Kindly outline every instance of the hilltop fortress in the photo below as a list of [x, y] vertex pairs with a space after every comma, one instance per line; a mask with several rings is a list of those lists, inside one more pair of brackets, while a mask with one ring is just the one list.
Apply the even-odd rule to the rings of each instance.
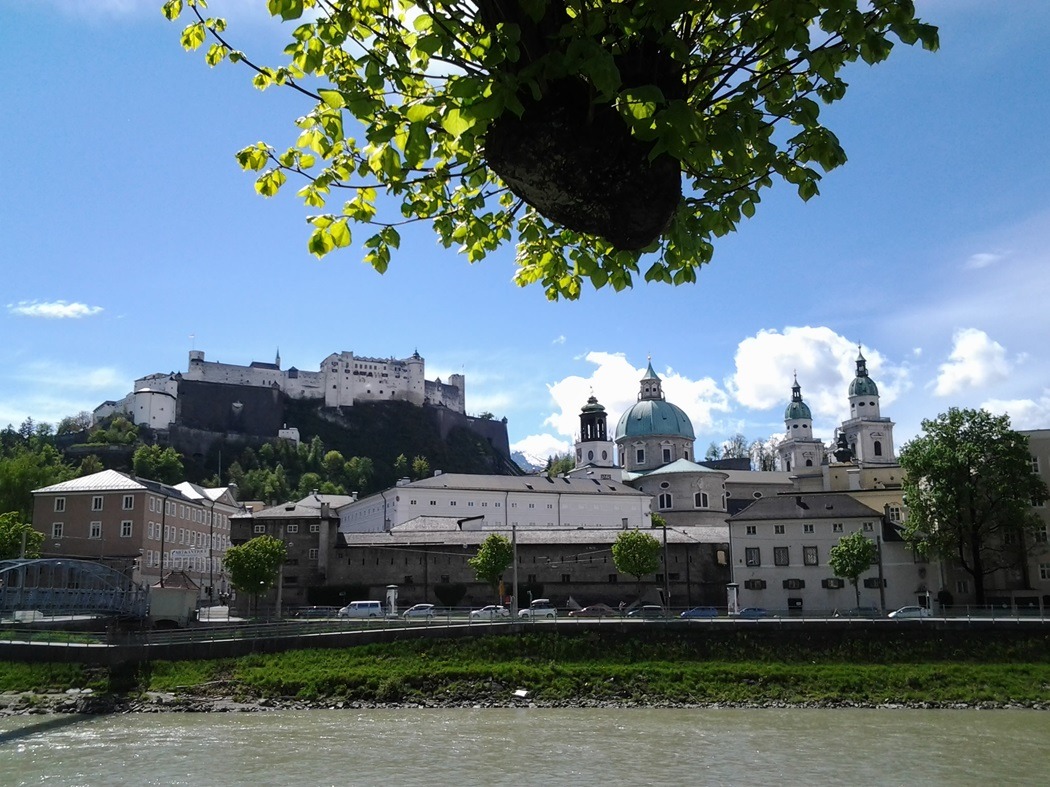
[[[460, 374], [450, 375], [448, 382], [425, 380], [425, 360], [416, 352], [406, 359], [364, 357], [346, 351], [331, 354], [322, 361], [319, 371], [303, 371], [293, 367], [282, 369], [279, 350], [273, 363], [253, 361], [247, 366], [205, 360], [205, 352], [191, 349], [186, 373], [152, 374], [135, 380], [133, 391], [120, 400], [103, 402], [93, 413], [95, 421], [114, 414], [123, 414], [135, 422], [156, 429], [168, 429], [178, 418], [180, 410], [180, 384], [185, 395], [187, 383], [208, 383], [241, 388], [262, 389], [283, 394], [291, 399], [314, 402], [323, 407], [350, 407], [363, 402], [405, 401], [418, 406], [428, 405], [445, 408], [460, 414], [465, 414], [465, 377]], [[239, 402], [232, 402], [235, 410]]]

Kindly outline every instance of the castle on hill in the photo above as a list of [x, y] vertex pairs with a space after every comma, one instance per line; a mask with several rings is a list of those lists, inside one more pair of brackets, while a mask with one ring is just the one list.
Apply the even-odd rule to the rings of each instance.
[[177, 420], [181, 382], [205, 383], [263, 389], [279, 392], [294, 400], [312, 401], [323, 407], [350, 407], [364, 402], [405, 401], [418, 406], [428, 405], [445, 408], [460, 414], [465, 414], [465, 377], [461, 374], [452, 374], [446, 382], [425, 379], [425, 360], [416, 352], [406, 359], [360, 357], [351, 352], [332, 353], [323, 360], [318, 371], [305, 371], [292, 367], [282, 370], [279, 350], [273, 363], [253, 361], [246, 366], [206, 360], [204, 351], [191, 349], [186, 373], [151, 374], [136, 380], [132, 391], [121, 400], [104, 402], [93, 411], [94, 421], [116, 414], [125, 415], [135, 423], [157, 429], [166, 429]]

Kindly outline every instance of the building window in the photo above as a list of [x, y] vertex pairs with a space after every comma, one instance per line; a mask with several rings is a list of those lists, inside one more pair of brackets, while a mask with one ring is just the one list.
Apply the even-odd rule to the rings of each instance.
[[103, 496], [93, 496], [92, 499], [91, 511], [99, 511], [103, 510]]
[[645, 454], [644, 449], [640, 448], [636, 450], [636, 463], [640, 464], [644, 463], [645, 459]]
[[58, 539], [63, 537], [64, 524], [60, 522], [57, 522], [52, 524], [52, 538]]
[[320, 523], [311, 523], [309, 527], [309, 533], [316, 534], [320, 532]]
[[123, 538], [131, 538], [133, 531], [133, 522], [130, 520], [125, 520], [121, 522], [121, 527], [120, 536]]
[[803, 534], [814, 534], [814, 524], [803, 524]]
[[798, 578], [793, 578], [789, 579], [785, 579], [782, 584], [784, 589], [793, 590], [797, 590], [804, 589], [805, 585], [805, 580]]
[[134, 506], [134, 495], [124, 495], [122, 502], [122, 510], [133, 510]]
[[968, 594], [970, 591], [969, 585], [969, 581], [964, 579], [956, 580], [956, 592], [962, 594]]
[[872, 522], [863, 522], [863, 530], [866, 532], [873, 532], [874, 526]]
[[1033, 507], [1041, 508], [1045, 507], [1045, 501], [1037, 498], [1033, 498], [1032, 503]]
[[1032, 455], [1030, 458], [1031, 466], [1031, 471], [1037, 475], [1040, 471], [1040, 462], [1037, 456]]
[[671, 493], [661, 493], [658, 498], [658, 505], [659, 509], [664, 510], [671, 509], [673, 500]]
[[528, 574], [526, 580], [528, 584], [537, 584], [537, 574]]
[[258, 534], [265, 534], [266, 530], [266, 526], [262, 524], [257, 524], [253, 526], [253, 533]]
[[881, 442], [876, 440], [873, 445], [874, 451], [874, 456], [882, 456], [882, 449]]
[[885, 588], [887, 584], [886, 580], [875, 577], [870, 577], [863, 580], [863, 587], [870, 589]]
[[299, 531], [299, 524], [288, 524], [286, 527], [286, 534], [297, 534]]
[[779, 566], [789, 566], [789, 547], [785, 546], [781, 546], [779, 547], [774, 547], [773, 551], [774, 559], [774, 565]]
[[804, 546], [803, 549], [804, 565], [811, 566], [815, 566], [819, 564], [818, 559], [818, 546]]
[[1050, 563], [1040, 563], [1039, 567], [1040, 580], [1050, 580]]
[[102, 523], [99, 521], [90, 522], [89, 529], [89, 539], [100, 539], [102, 536]]
[[746, 525], [745, 529], [746, 535], [757, 535], [757, 525]]
[[705, 508], [709, 507], [709, 495], [705, 492], [697, 492], [694, 497], [694, 506], [700, 508]]
[[308, 550], [308, 558], [311, 560], [315, 560], [318, 558], [319, 550], [316, 548], [312, 548]]
[[561, 577], [561, 581], [563, 584], [567, 584], [571, 582], [571, 575], [569, 574], [562, 574]]
[[66, 502], [64, 497], [56, 497], [54, 500], [54, 512], [65, 512], [65, 502]]
[[774, 525], [774, 531], [775, 535], [785, 535], [785, 525], [781, 524], [776, 524], [778, 525]]
[[832, 523], [832, 533], [843, 533], [843, 523]]
[[1041, 530], [1035, 532], [1034, 536], [1034, 540], [1038, 543], [1048, 543], [1048, 529], [1045, 525]]
[[667, 463], [671, 462], [672, 453], [670, 448], [662, 448], [663, 459], [663, 463]]
[[618, 581], [618, 575], [616, 574], [609, 574], [608, 577], [608, 583], [613, 584], [617, 583]]
[[756, 547], [750, 547], [745, 549], [745, 562], [748, 567], [756, 567], [761, 566], [760, 548]]
[[887, 516], [891, 522], [899, 523], [903, 521], [902, 516], [902, 510], [899, 505], [891, 504], [887, 506]]

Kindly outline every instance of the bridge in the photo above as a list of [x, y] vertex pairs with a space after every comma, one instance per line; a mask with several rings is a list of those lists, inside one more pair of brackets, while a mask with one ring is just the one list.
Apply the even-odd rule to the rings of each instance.
[[0, 561], [0, 617], [13, 617], [16, 612], [38, 612], [45, 616], [84, 615], [130, 618], [145, 618], [148, 607], [148, 589], [135, 583], [124, 574], [99, 562], [60, 558], [44, 559], [21, 559]]

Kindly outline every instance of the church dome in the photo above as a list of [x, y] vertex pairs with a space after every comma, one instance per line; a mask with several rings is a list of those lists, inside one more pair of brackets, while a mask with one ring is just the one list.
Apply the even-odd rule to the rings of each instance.
[[878, 390], [874, 381], [869, 377], [866, 365], [866, 359], [859, 353], [856, 363], [856, 375], [854, 379], [850, 384], [848, 394], [850, 397], [859, 396], [870, 396], [874, 397], [878, 396]]
[[810, 408], [802, 401], [791, 401], [785, 411], [785, 420], [800, 420], [798, 419], [812, 420]]
[[626, 411], [618, 422], [615, 435], [617, 440], [627, 437], [668, 436], [681, 437], [694, 441], [695, 437], [691, 421], [682, 409], [662, 399], [644, 399], [637, 402]]

